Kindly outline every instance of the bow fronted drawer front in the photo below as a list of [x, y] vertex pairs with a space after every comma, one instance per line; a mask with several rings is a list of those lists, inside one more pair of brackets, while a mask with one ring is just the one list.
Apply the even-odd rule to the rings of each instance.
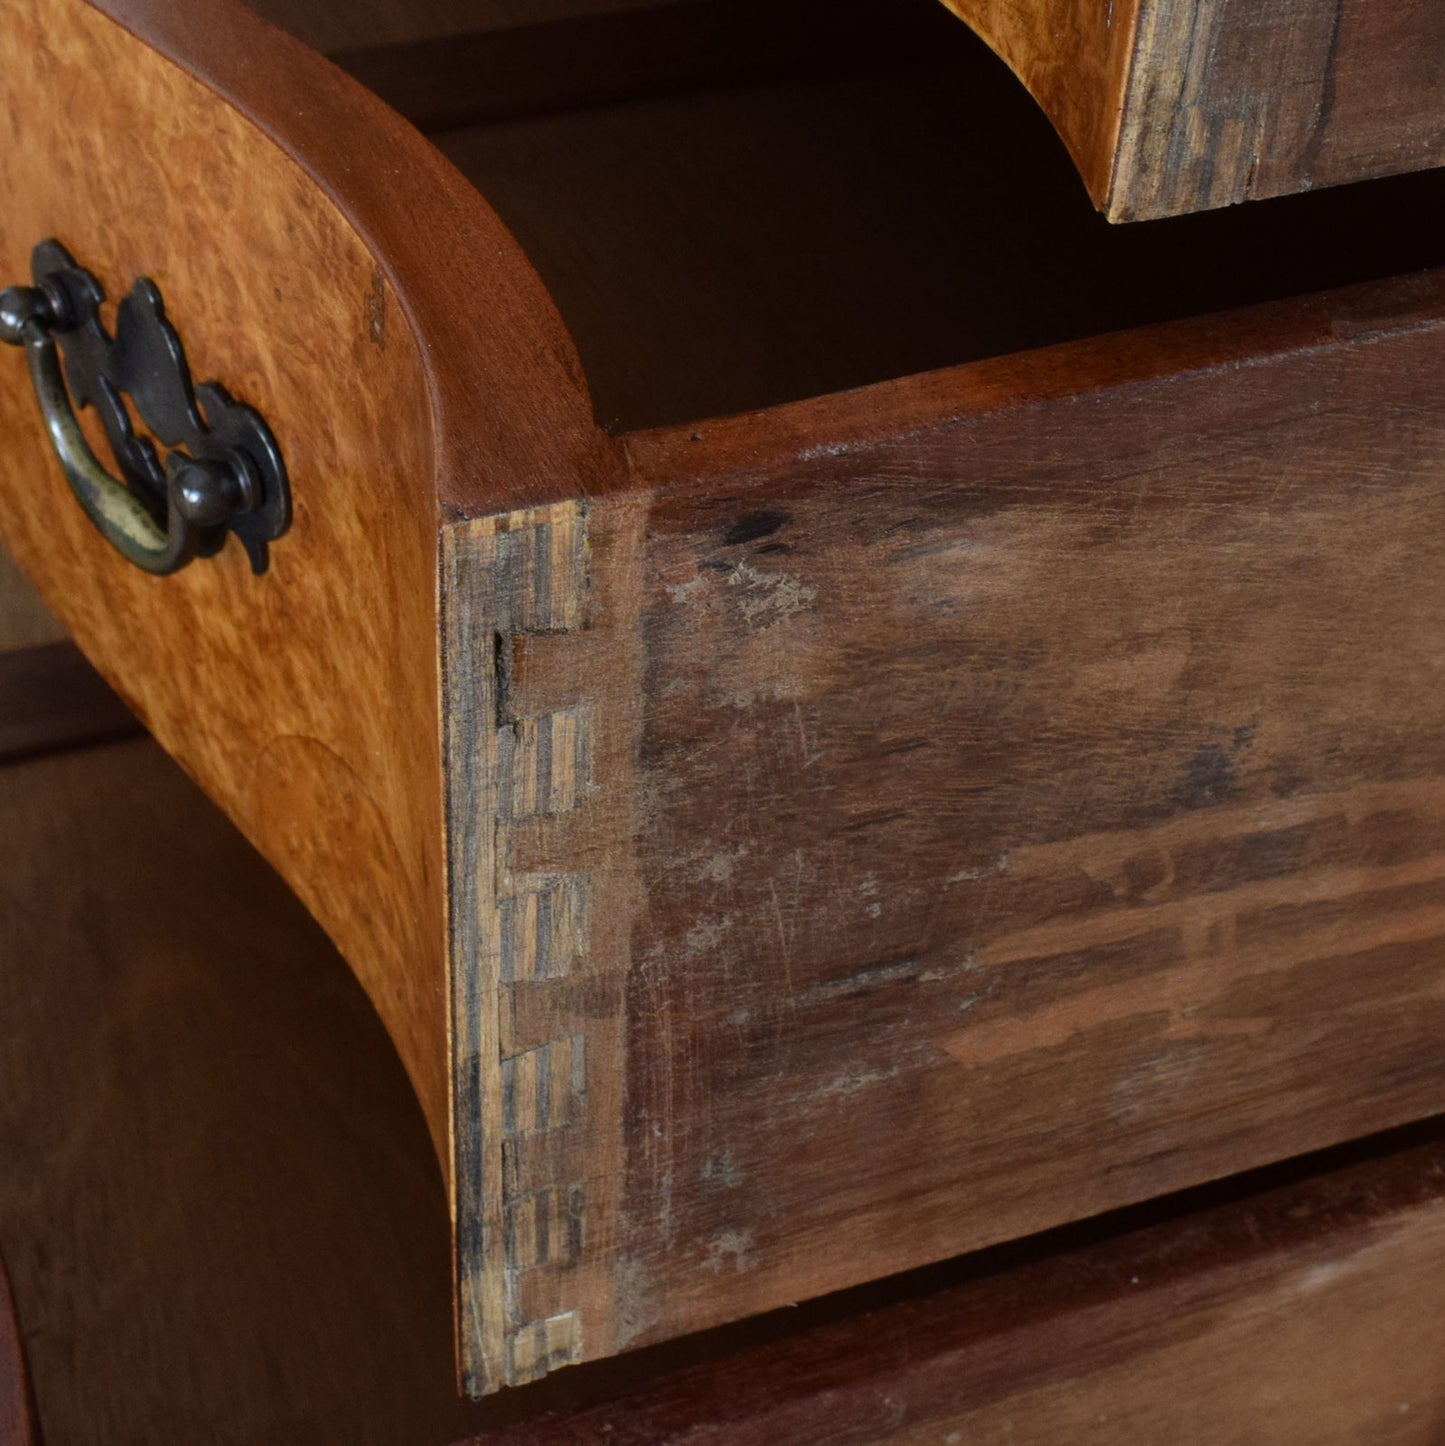
[[1445, 1111], [1445, 550], [1445, 228], [1445, 176], [1432, 172], [1143, 227], [1108, 228], [1002, 63], [935, 5], [879, 52], [866, 6], [562, 3], [518, 26], [468, 7], [265, 5], [368, 79], [371, 89], [233, 0], [35, 0], [0, 17], [0, 243], [6, 336], [0, 359], [0, 536], [95, 665], [280, 872], [339, 945], [395, 1042], [430, 1126], [453, 1201], [462, 1382], [479, 1394]]

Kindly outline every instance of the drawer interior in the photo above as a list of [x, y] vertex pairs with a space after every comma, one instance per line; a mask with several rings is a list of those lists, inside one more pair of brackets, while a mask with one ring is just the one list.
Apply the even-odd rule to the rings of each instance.
[[1052, 127], [1000, 60], [934, 0], [684, 0], [622, 9], [606, 0], [446, 4], [412, 10], [413, 37], [398, 38], [395, 17], [373, 16], [370, 45], [363, 8], [342, 7], [346, 25], [320, 23], [331, 11], [321, 0], [265, 0], [263, 9], [302, 35], [337, 37], [336, 59], [425, 130], [502, 215], [546, 281], [579, 347], [600, 422], [620, 431], [741, 411], [1058, 342], [1419, 269], [1445, 261], [1445, 173], [1429, 172], [1161, 222], [1112, 227], [1097, 214]]

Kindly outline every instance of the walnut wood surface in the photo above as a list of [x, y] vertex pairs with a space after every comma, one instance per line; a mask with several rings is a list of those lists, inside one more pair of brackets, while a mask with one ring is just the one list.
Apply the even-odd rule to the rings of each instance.
[[99, 1442], [300, 1442], [441, 1443], [483, 1424], [455, 1403], [448, 1322], [448, 1221], [429, 1135], [392, 1046], [352, 976], [294, 897], [154, 743], [144, 739], [0, 768], [0, 1219], [46, 1446], [90, 1446]]
[[32, 1396], [27, 1365], [9, 1279], [3, 1260], [0, 1260], [0, 1446], [33, 1446], [36, 1440]]
[[1155, 218], [1445, 164], [1445, 14], [1434, 0], [1267, 0], [1242, 6], [1225, 0], [1123, 0], [1105, 5], [1084, 5], [1072, 0], [1034, 0], [1022, 5], [992, 0], [944, 0], [1008, 61], [1058, 128], [1097, 204], [1115, 221]]
[[17, 142], [0, 152], [0, 259], [18, 277], [33, 239], [55, 232], [114, 290], [153, 274], [204, 378], [216, 375], [269, 416], [292, 465], [298, 521], [259, 583], [233, 554], [157, 584], [105, 553], [54, 476], [21, 371], [0, 392], [0, 423], [14, 443], [0, 485], [6, 535], [76, 636], [162, 739], [281, 870], [347, 955], [396, 1043], [452, 1177], [464, 1384], [485, 1391], [1445, 1109], [1438, 1070], [1440, 737], [1432, 687], [1437, 652], [1445, 279], [1435, 273], [1298, 303], [1081, 341], [733, 419], [615, 441], [595, 424], [572, 346], [543, 287], [485, 202], [415, 133], [321, 59], [224, 0], [106, 0], [128, 31], [80, 0], [35, 0], [6, 19], [3, 94]]
[[1354, 1166], [1014, 1267], [985, 1259], [950, 1288], [930, 1298], [876, 1309], [672, 1376], [598, 1406], [484, 1439], [500, 1446], [770, 1446], [782, 1442], [822, 1446], [1050, 1446], [1062, 1442], [1109, 1446], [1125, 1441], [1210, 1446], [1249, 1441], [1294, 1446], [1436, 1446], [1445, 1416], [1445, 1348], [1432, 1324], [1445, 1306], [1445, 1150], [1437, 1128], [1429, 1141], [1389, 1158]]
[[449, 813], [455, 898], [459, 1219], [480, 1222], [462, 1237], [464, 1332], [473, 1388], [695, 1330], [1444, 1109], [1445, 1083], [1433, 1067], [1440, 985], [1438, 746], [1432, 678], [1443, 417], [1433, 387], [1445, 342], [1445, 276], [1436, 275], [982, 366], [772, 413], [629, 439], [638, 494], [451, 526], [447, 583]]
[[139, 733], [140, 725], [72, 643], [60, 642], [0, 653], [0, 764], [22, 757], [96, 742], [109, 741]]

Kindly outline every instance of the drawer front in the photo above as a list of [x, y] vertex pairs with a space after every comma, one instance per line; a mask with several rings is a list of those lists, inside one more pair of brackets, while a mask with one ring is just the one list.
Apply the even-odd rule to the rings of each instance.
[[[0, 274], [7, 286], [30, 281], [32, 247], [57, 237], [97, 279], [113, 305], [143, 276], [158, 285], [198, 383], [216, 380], [269, 421], [289, 467], [295, 518], [258, 578], [235, 541], [171, 577], [151, 577], [128, 562], [101, 537], [70, 493], [51, 449], [20, 350], [0, 347], [0, 535], [81, 646], [157, 735], [282, 870], [349, 956], [396, 1038], [440, 1139], [446, 1132], [438, 900], [428, 887], [438, 872], [433, 617], [434, 493], [429, 401], [415, 344], [375, 256], [314, 180], [234, 108], [98, 10], [73, 0], [6, 6], [0, 32], [6, 58], [0, 102], [11, 128], [0, 154]], [[418, 963], [413, 977], [394, 967], [398, 957]]]

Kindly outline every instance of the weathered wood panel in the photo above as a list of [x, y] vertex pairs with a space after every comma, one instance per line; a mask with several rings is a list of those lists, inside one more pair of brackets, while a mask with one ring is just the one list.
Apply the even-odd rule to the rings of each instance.
[[1098, 207], [1116, 221], [1156, 218], [1445, 164], [1445, 14], [1434, 0], [1128, 0], [1102, 5], [1046, 0], [1021, 5], [985, 0], [944, 0], [1007, 60], [1060, 131]]
[[[1445, 347], [1445, 289], [1439, 276], [1255, 316], [939, 377], [935, 381], [632, 442], [644, 494], [590, 506], [567, 620], [544, 611], [451, 696], [482, 732], [472, 755], [524, 773], [524, 786], [454, 779], [453, 805], [498, 820], [490, 859], [462, 858], [478, 942], [454, 935], [458, 1019], [507, 1110], [506, 1070], [542, 1048], [584, 1062], [576, 1094], [517, 1132], [494, 1120], [456, 1170], [493, 1193], [468, 1199], [477, 1295], [501, 1332], [471, 1349], [486, 1383], [700, 1329], [1445, 1109], [1436, 1042], [1445, 1009], [1445, 799], [1437, 638], [1445, 624], [1445, 574], [1432, 540], [1445, 522], [1445, 419], [1433, 385]], [[504, 973], [517, 879], [612, 878], [608, 944], [568, 942], [565, 967]], [[487, 658], [474, 638], [519, 633], [511, 590], [532, 608], [546, 570], [520, 560], [477, 593], [479, 614], [449, 641], [457, 658]], [[561, 716], [587, 717], [594, 756], [584, 789], [556, 795]], [[557, 1200], [539, 1257], [509, 1210]], [[484, 542], [453, 531], [455, 553], [494, 577]], [[521, 1364], [507, 1330], [546, 1326]], [[481, 530], [524, 538], [537, 519], [521, 514]], [[553, 740], [550, 763], [519, 749], [528, 733]], [[556, 558], [540, 535], [522, 556]], [[631, 899], [630, 938], [612, 916]]]
[[1439, 328], [1015, 413], [772, 475], [762, 496], [731, 486], [659, 501], [649, 515], [641, 785], [649, 802], [637, 851], [646, 893], [630, 983], [630, 1181], [621, 1259], [633, 1263], [637, 1337], [753, 1309], [824, 1291], [1445, 1107], [1434, 1037], [1445, 1003], [1440, 637], [1445, 581], [1432, 540], [1445, 521], [1445, 417], [1434, 398], [1445, 333]]
[[[115, 287], [147, 271], [163, 283], [197, 361], [275, 418], [298, 484], [297, 526], [259, 585], [229, 559], [157, 585], [104, 554], [53, 476], [24, 384], [0, 394], [12, 457], [4, 522], [65, 617], [179, 757], [219, 795], [342, 944], [398, 1043], [439, 1144], [454, 1143], [463, 1364], [473, 1389], [516, 1381], [1440, 1109], [1441, 778], [1434, 642], [1440, 629], [1441, 279], [1298, 308], [1089, 343], [631, 443], [636, 472], [592, 421], [569, 343], [539, 284], [486, 207], [432, 150], [328, 68], [219, 0], [105, 0], [107, 8], [204, 78], [195, 80], [80, 0], [51, 0], [8, 19], [5, 104], [21, 142], [0, 159], [10, 195], [0, 249], [15, 274], [32, 239], [56, 229]], [[203, 221], [228, 244], [176, 248]], [[442, 951], [449, 938], [452, 1033], [446, 1031]]]
[[[448, 530], [443, 608], [447, 664], [447, 784], [452, 944], [456, 1214], [458, 1225], [459, 1338], [465, 1388], [474, 1393], [529, 1381], [597, 1352], [597, 1342], [618, 1339], [614, 1226], [620, 1210], [626, 1097], [625, 999], [637, 895], [629, 842], [635, 831], [636, 701], [643, 688], [636, 624], [639, 513], [634, 505], [575, 503], [467, 523]], [[594, 531], [598, 514], [612, 522]]]
[[1431, 1140], [1393, 1157], [1347, 1168], [1001, 1271], [993, 1260], [933, 1297], [889, 1306], [666, 1377], [594, 1408], [485, 1438], [496, 1446], [771, 1446], [783, 1442], [823, 1446], [1057, 1446], [1116, 1446], [1120, 1441], [1225, 1446], [1244, 1441], [1296, 1446], [1436, 1446], [1445, 1414], [1445, 1347], [1434, 1324], [1445, 1307], [1445, 1155], [1437, 1128]]
[[1233, 0], [1160, 0], [1144, 5], [1107, 210], [1113, 220], [1147, 219], [1445, 164], [1445, 11], [1433, 0], [1275, 0], [1246, 4]]

